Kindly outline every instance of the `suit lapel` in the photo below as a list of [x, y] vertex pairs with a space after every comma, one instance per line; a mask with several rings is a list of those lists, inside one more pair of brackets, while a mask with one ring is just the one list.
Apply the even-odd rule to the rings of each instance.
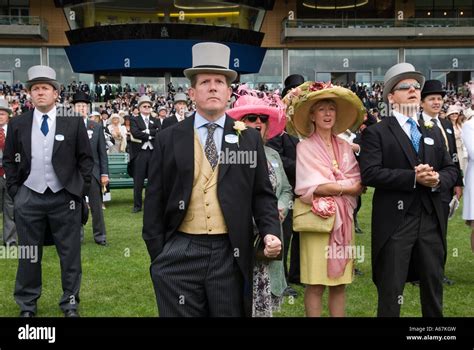
[[[24, 127], [24, 132], [22, 132], [21, 142], [26, 156], [26, 158], [31, 164], [31, 138], [33, 118], [33, 111], [30, 111], [28, 115], [27, 116], [26, 121]], [[9, 130], [6, 132], [10, 132]]]
[[[56, 127], [54, 143], [52, 156], [54, 157], [55, 154], [58, 150], [62, 144], [67, 136], [67, 131], [69, 123], [68, 124], [69, 118], [70, 117], [56, 117]], [[64, 137], [63, 141], [58, 141], [56, 137], [56, 135], [63, 135]]]
[[403, 130], [395, 117], [391, 116], [389, 120], [389, 128], [394, 135], [396, 140], [400, 144], [401, 148], [410, 164], [414, 168], [418, 164], [415, 150], [409, 138]]
[[187, 202], [191, 195], [194, 176], [194, 116], [188, 118], [177, 126], [172, 130], [173, 134], [172, 138], [175, 160], [179, 174], [178, 175], [181, 179], [185, 198], [183, 199]]
[[[236, 134], [233, 128], [235, 120], [226, 115], [226, 120], [224, 126], [224, 131], [222, 139], [221, 148], [221, 155], [232, 154], [228, 152], [237, 152], [239, 146], [235, 143], [229, 143], [225, 141], [225, 136], [229, 134]], [[218, 183], [222, 180], [224, 176], [229, 169], [230, 165], [228, 161], [223, 163], [219, 162], [219, 174]], [[239, 141], [241, 145], [242, 142], [242, 136], [239, 136]]]

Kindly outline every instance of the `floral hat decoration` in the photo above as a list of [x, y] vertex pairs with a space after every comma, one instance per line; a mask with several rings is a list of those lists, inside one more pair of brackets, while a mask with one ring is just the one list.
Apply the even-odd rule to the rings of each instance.
[[308, 137], [312, 135], [314, 131], [314, 125], [309, 114], [311, 108], [317, 101], [325, 99], [331, 99], [336, 103], [337, 115], [336, 121], [333, 130], [334, 134], [339, 134], [347, 130], [356, 131], [364, 119], [365, 108], [358, 96], [349, 89], [337, 86], [333, 86], [330, 82], [326, 83], [308, 81], [293, 89], [283, 98], [283, 102], [287, 105], [287, 131], [297, 136]]
[[269, 139], [281, 134], [285, 128], [286, 120], [285, 114], [286, 106], [280, 98], [278, 92], [272, 93], [267, 93], [257, 90], [249, 89], [247, 85], [245, 84], [238, 87], [235, 97], [238, 99], [234, 102], [233, 108], [226, 111], [229, 116], [239, 122], [245, 115], [254, 114], [261, 114], [269, 116], [267, 130], [266, 138]]

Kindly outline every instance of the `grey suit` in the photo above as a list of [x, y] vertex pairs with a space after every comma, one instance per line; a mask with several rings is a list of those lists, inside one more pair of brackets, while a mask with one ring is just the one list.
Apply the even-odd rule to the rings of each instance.
[[89, 194], [89, 204], [92, 215], [92, 221], [94, 240], [98, 243], [106, 241], [106, 231], [102, 208], [102, 201], [101, 178], [102, 175], [108, 175], [108, 161], [103, 127], [99, 124], [93, 121], [87, 120], [87, 131], [92, 151], [94, 162], [94, 166], [92, 172], [91, 184]]

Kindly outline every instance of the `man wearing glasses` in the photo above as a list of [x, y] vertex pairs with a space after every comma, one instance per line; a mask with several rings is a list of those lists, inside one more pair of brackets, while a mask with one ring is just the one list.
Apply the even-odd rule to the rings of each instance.
[[363, 184], [374, 188], [372, 219], [372, 263], [373, 279], [378, 291], [378, 317], [399, 317], [405, 283], [410, 280], [419, 280], [422, 311], [423, 317], [442, 317], [443, 286], [442, 282], [446, 248], [445, 231], [441, 193], [445, 188], [452, 188], [457, 178], [457, 171], [446, 149], [444, 140], [439, 128], [418, 122], [418, 111], [425, 79], [410, 63], [400, 63], [390, 68], [385, 74], [383, 96], [384, 102], [389, 104], [390, 117], [366, 129], [362, 137], [360, 163]]
[[152, 108], [152, 103], [149, 97], [145, 95], [138, 100], [139, 116], [130, 118], [130, 128], [132, 136], [131, 155], [130, 161], [133, 165], [134, 193], [134, 206], [131, 213], [136, 213], [142, 211], [142, 193], [145, 179], [148, 178], [149, 164], [153, 149], [154, 138], [156, 134], [160, 129], [161, 123], [155, 118], [151, 116]]

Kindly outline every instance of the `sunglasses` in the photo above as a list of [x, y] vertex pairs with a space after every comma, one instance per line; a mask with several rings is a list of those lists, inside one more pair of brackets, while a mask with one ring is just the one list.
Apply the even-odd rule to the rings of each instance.
[[398, 85], [398, 86], [393, 89], [393, 91], [402, 90], [408, 90], [412, 87], [416, 90], [420, 90], [421, 88], [421, 87], [420, 83], [416, 82], [414, 83], [402, 83]]
[[268, 121], [269, 117], [269, 115], [261, 114], [247, 114], [244, 118], [244, 120], [246, 120], [252, 123], [256, 122], [259, 118], [262, 123], [266, 123]]

